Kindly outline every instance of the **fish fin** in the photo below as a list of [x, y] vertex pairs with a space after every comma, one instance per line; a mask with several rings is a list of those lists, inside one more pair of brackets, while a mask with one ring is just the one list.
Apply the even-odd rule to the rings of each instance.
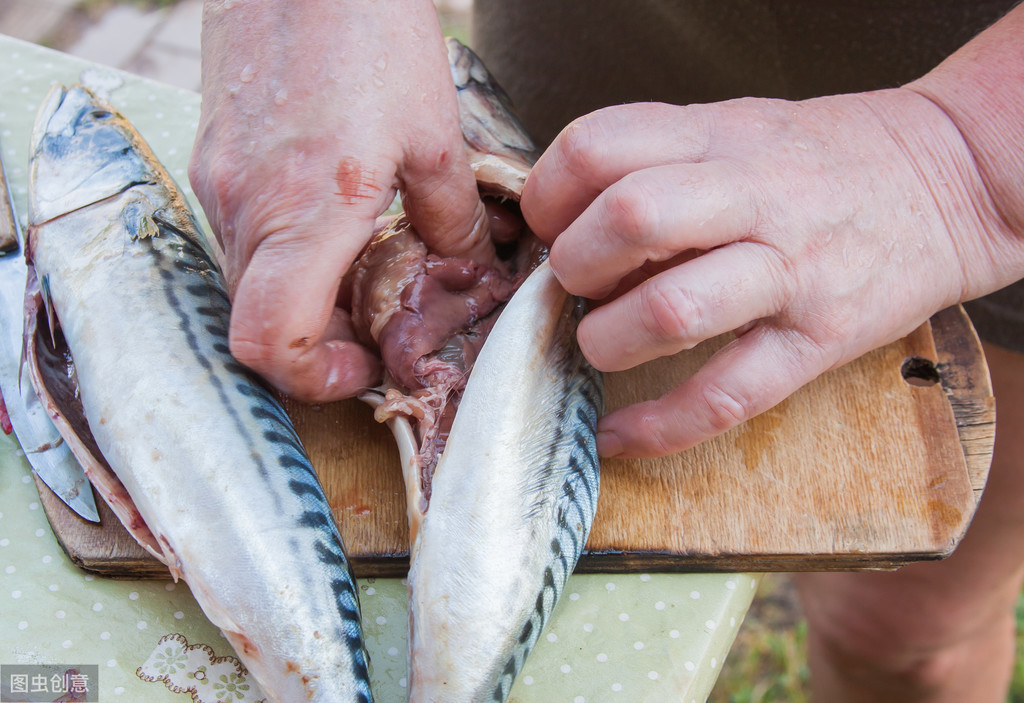
[[24, 375], [20, 372], [29, 361], [30, 356], [35, 358], [33, 346], [38, 340], [37, 336], [42, 330], [38, 323], [41, 310], [45, 311], [46, 319], [46, 328], [49, 333], [49, 338], [51, 349], [57, 349], [56, 331], [59, 327], [59, 322], [55, 316], [49, 291], [48, 279], [45, 275], [41, 281], [37, 276], [33, 265], [29, 265], [27, 273], [26, 288], [23, 315], [23, 340], [19, 365], [19, 391], [21, 381]]
[[199, 241], [199, 236], [202, 232], [194, 215], [182, 204], [171, 203], [154, 211], [152, 216], [157, 225], [170, 229], [180, 237], [201, 244], [205, 243]]
[[162, 227], [168, 227], [178, 234], [181, 238], [190, 242], [199, 250], [203, 252], [203, 256], [209, 261], [210, 267], [219, 271], [223, 271], [225, 267], [225, 255], [219, 238], [203, 227], [197, 214], [179, 192], [171, 196], [169, 204], [155, 211], [153, 217], [157, 224]]
[[163, 533], [157, 530], [151, 528], [147, 528], [154, 537], [161, 553], [157, 553], [144, 544], [142, 545], [153, 552], [157, 559], [164, 563], [167, 567], [174, 582], [184, 578], [181, 560], [178, 558], [177, 554]]
[[22, 342], [18, 370], [18, 386], [19, 392], [23, 392], [22, 381], [25, 375], [23, 371], [27, 362], [29, 342], [34, 336], [34, 328], [39, 306], [42, 304], [41, 292], [34, 266], [30, 261], [28, 265], [26, 279], [26, 289], [22, 312], [23, 318], [23, 327]]
[[168, 206], [153, 213], [153, 220], [162, 234], [169, 232], [184, 243], [183, 248], [190, 256], [192, 265], [207, 270], [219, 272], [222, 270], [218, 258], [218, 250], [213, 249], [210, 245], [211, 239], [204, 234], [193, 214], [189, 211], [181, 208]]
[[58, 325], [53, 308], [50, 292], [49, 281], [48, 276], [44, 275], [40, 281], [40, 295], [43, 306], [46, 312], [48, 329], [50, 330], [50, 338], [51, 346], [56, 348], [57, 344], [54, 335], [54, 331]]
[[144, 203], [138, 200], [133, 200], [126, 204], [121, 213], [122, 224], [127, 232], [131, 241], [135, 241], [160, 236], [160, 229], [149, 213], [148, 203]]
[[[195, 595], [197, 601], [202, 604], [203, 613], [212, 624], [219, 628], [229, 641], [234, 637], [242, 635], [245, 628], [231, 615], [230, 608], [223, 603], [218, 592], [211, 585], [207, 579], [195, 577], [189, 587]], [[237, 648], [236, 653], [241, 651]]]

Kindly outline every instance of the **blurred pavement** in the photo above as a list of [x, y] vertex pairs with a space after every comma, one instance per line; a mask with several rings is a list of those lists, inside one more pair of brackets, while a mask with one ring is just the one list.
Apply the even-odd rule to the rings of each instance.
[[[115, 2], [111, 0], [0, 0], [0, 33], [51, 47], [94, 62], [118, 68], [172, 85], [198, 91], [200, 87], [200, 37], [202, 0], [180, 0], [168, 3]], [[444, 27], [457, 27], [466, 32], [472, 0], [434, 0]]]

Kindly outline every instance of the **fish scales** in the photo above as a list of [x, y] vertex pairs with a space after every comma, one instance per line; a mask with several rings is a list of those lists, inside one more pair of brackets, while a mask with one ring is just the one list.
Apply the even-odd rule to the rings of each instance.
[[71, 351], [89, 429], [156, 541], [146, 545], [186, 580], [209, 619], [222, 629], [267, 696], [276, 701], [372, 701], [368, 668], [360, 627], [357, 591], [327, 499], [288, 417], [264, 384], [231, 357], [227, 342], [229, 303], [221, 274], [205, 249], [194, 218], [168, 176], [126, 121], [79, 86], [51, 94], [37, 124], [32, 165], [30, 259]]
[[[352, 318], [364, 335], [381, 345], [387, 373], [383, 385], [362, 395], [395, 433], [405, 479], [411, 542], [409, 585], [409, 700], [413, 703], [474, 703], [506, 700], [517, 675], [544, 629], [587, 540], [596, 509], [600, 481], [596, 441], [597, 418], [603, 409], [602, 377], [584, 358], [574, 338], [584, 303], [567, 294], [552, 274], [543, 244], [522, 223], [515, 246], [505, 241], [501, 262], [486, 271], [519, 286], [511, 296], [493, 296], [499, 305], [455, 325], [444, 310], [459, 309], [450, 299], [482, 287], [483, 276], [435, 297], [447, 304], [433, 315], [426, 296], [417, 296], [420, 325], [403, 327], [401, 336], [380, 332], [406, 312], [404, 284], [418, 291], [432, 271], [409, 221], [399, 219], [384, 230], [357, 265]], [[510, 108], [508, 99], [473, 52], [451, 38], [447, 44], [468, 160], [483, 196], [499, 199], [512, 219], [527, 175], [538, 153]], [[439, 374], [425, 379], [426, 387], [404, 387], [410, 370], [395, 363], [422, 363]], [[433, 439], [441, 416], [451, 423], [439, 457]], [[413, 351], [418, 360], [387, 352], [388, 343]], [[454, 259], [432, 263], [470, 272], [471, 266]], [[453, 339], [432, 352], [428, 349], [446, 334]]]
[[[557, 480], [563, 481], [555, 497], [556, 530], [550, 544], [549, 564], [544, 569], [541, 589], [537, 596], [534, 609], [527, 617], [491, 699], [500, 702], [508, 697], [513, 682], [539, 638], [585, 545], [587, 535], [596, 513], [600, 473], [595, 439], [597, 420], [603, 406], [603, 386], [597, 372], [582, 360], [582, 355], [574, 342], [555, 351], [565, 355], [556, 366], [561, 387], [558, 407], [552, 411], [560, 420], [546, 456], [539, 465], [545, 475], [541, 482], [526, 489], [541, 497], [557, 485]], [[567, 300], [577, 322], [583, 306], [579, 301]], [[535, 505], [538, 510], [543, 511], [543, 503], [539, 500]]]
[[600, 481], [595, 429], [604, 401], [600, 374], [586, 363], [573, 335], [583, 304], [565, 294], [545, 262], [531, 275], [502, 312], [476, 362], [435, 475], [432, 496], [414, 544], [410, 577], [411, 701], [505, 701], [514, 680], [540, 636], [584, 546], [596, 508]]

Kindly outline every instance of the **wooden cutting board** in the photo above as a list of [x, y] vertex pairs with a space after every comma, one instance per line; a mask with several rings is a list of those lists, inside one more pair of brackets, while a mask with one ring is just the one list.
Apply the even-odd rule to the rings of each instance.
[[[994, 400], [980, 344], [962, 308], [943, 311], [906, 338], [821, 377], [772, 410], [723, 435], [679, 455], [657, 459], [604, 461], [597, 517], [579, 571], [782, 570], [892, 568], [911, 561], [942, 558], [951, 552], [968, 527], [987, 476], [994, 437]], [[316, 407], [285, 401], [323, 483], [358, 576], [402, 576], [408, 569], [408, 534], [398, 456], [387, 428], [374, 422], [369, 408], [354, 400]], [[70, 511], [40, 483], [42, 504], [66, 553], [83, 568], [106, 576], [167, 577], [167, 570], [134, 542], [103, 504], [100, 525], [91, 525]], [[685, 378], [729, 339], [721, 338], [679, 355], [606, 378], [609, 408], [656, 396]]]

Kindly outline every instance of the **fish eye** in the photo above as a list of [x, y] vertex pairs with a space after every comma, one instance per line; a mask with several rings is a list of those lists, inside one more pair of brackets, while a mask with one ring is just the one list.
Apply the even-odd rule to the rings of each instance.
[[99, 109], [91, 111], [90, 116], [93, 118], [99, 120], [105, 120], [110, 118], [113, 116], [111, 112], [107, 110]]

